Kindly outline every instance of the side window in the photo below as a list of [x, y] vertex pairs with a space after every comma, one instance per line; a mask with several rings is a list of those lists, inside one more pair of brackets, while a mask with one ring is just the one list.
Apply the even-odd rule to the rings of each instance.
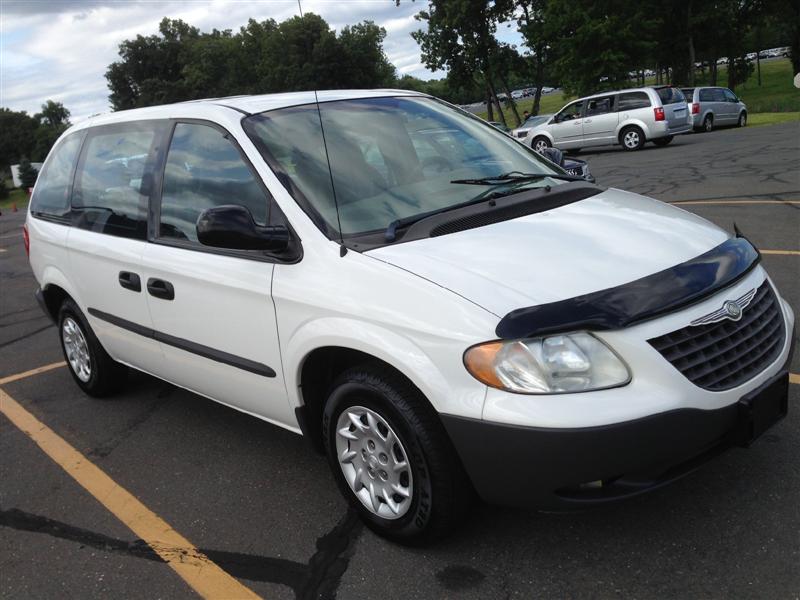
[[738, 102], [738, 99], [734, 93], [729, 90], [730, 89], [724, 88], [723, 92], [728, 102], [734, 103]]
[[558, 115], [558, 122], [568, 121], [576, 119], [581, 117], [583, 108], [584, 101], [582, 100], [571, 104], [564, 108]]
[[203, 210], [216, 206], [235, 204], [248, 208], [257, 224], [264, 225], [269, 223], [269, 200], [263, 189], [233, 143], [220, 130], [207, 125], [191, 123], [178, 123], [175, 128], [167, 155], [162, 190], [159, 229], [159, 237], [184, 241], [197, 242], [196, 221]]
[[713, 101], [713, 97], [712, 90], [710, 89], [701, 89], [700, 92], [700, 96], [699, 98], [701, 102], [708, 102]]
[[586, 116], [594, 116], [609, 113], [613, 111], [613, 96], [609, 96], [607, 97], [597, 98], [591, 99], [587, 101]]
[[72, 207], [76, 226], [101, 233], [132, 238], [146, 238], [148, 206], [149, 196], [141, 190], [146, 166], [158, 132], [157, 125], [150, 123], [132, 123], [121, 126], [100, 127], [89, 131], [75, 177]]
[[628, 92], [619, 94], [618, 99], [618, 111], [623, 111], [636, 109], [650, 107], [651, 103], [647, 93], [643, 92]]
[[722, 89], [718, 88], [712, 88], [712, 100], [715, 102], [725, 102], [727, 101]]
[[38, 179], [35, 193], [31, 201], [31, 212], [36, 216], [67, 217], [70, 209], [70, 198], [73, 171], [83, 137], [83, 132], [78, 132], [70, 135], [60, 142], [54, 150]]

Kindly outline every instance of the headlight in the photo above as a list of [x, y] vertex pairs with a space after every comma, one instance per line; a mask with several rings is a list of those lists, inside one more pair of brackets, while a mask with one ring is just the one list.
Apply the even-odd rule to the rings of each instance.
[[512, 392], [530, 394], [540, 394], [574, 392], [602, 389], [624, 385], [630, 381], [630, 372], [621, 359], [604, 343], [588, 332], [575, 333], [512, 341], [493, 341], [471, 347], [464, 353], [464, 363], [468, 371], [476, 378], [487, 385]]

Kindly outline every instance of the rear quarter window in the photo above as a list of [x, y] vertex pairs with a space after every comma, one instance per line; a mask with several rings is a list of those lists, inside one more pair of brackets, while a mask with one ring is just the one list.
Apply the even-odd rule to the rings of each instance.
[[687, 101], [680, 89], [671, 87], [664, 87], [662, 88], [657, 88], [656, 91], [663, 105], [673, 104]]
[[699, 98], [701, 102], [708, 102], [713, 101], [713, 97], [712, 90], [710, 89], [701, 89], [700, 91]]
[[652, 105], [646, 92], [627, 92], [619, 94], [617, 105], [619, 111], [623, 111], [649, 107]]
[[70, 210], [70, 199], [74, 167], [80, 150], [83, 132], [77, 132], [64, 138], [54, 149], [37, 181], [36, 190], [31, 201], [31, 213], [35, 216], [61, 218], [66, 219]]

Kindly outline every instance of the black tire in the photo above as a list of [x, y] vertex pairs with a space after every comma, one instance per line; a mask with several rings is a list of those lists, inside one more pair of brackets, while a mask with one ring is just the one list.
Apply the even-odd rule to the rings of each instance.
[[[540, 147], [548, 148], [553, 146], [550, 141], [547, 137], [543, 136], [537, 136], [532, 140], [531, 144], [531, 148], [538, 152], [540, 152], [542, 148]], [[536, 147], [539, 146], [539, 148]]]
[[[113, 360], [107, 353], [102, 346], [89, 325], [83, 313], [72, 299], [66, 298], [62, 304], [58, 316], [59, 339], [68, 369], [78, 386], [87, 394], [94, 397], [102, 397], [107, 396], [121, 388], [127, 378], [127, 367]], [[82, 379], [73, 367], [65, 342], [65, 325], [68, 321], [75, 324], [78, 328], [85, 341], [88, 352], [88, 361], [90, 368], [90, 374], [87, 380]]]
[[710, 114], [705, 116], [702, 123], [701, 127], [701, 131], [707, 133], [711, 132], [713, 129], [713, 116]]
[[662, 138], [658, 138], [654, 140], [652, 140], [655, 145], [661, 147], [666, 146], [672, 142], [674, 138], [674, 136], [667, 136]]
[[643, 131], [637, 126], [628, 126], [621, 131], [619, 137], [619, 141], [625, 151], [636, 151], [641, 149], [646, 142], [646, 139]]
[[[386, 366], [370, 364], [350, 369], [341, 374], [332, 385], [323, 414], [323, 437], [329, 463], [340, 490], [368, 527], [380, 535], [402, 544], [419, 545], [439, 539], [459, 524], [467, 513], [476, 496], [445, 430], [435, 411], [417, 388], [401, 375]], [[405, 449], [413, 483], [405, 512], [398, 518], [384, 518], [367, 508], [345, 477], [337, 448], [338, 421], [345, 409], [363, 407], [375, 413], [387, 423]], [[362, 467], [367, 465], [368, 442], [344, 442], [351, 451], [357, 448], [359, 454], [354, 460]], [[378, 506], [387, 503], [382, 499]]]
[[738, 128], [739, 127], [745, 127], [747, 123], [747, 115], [746, 111], [741, 111], [737, 123]]

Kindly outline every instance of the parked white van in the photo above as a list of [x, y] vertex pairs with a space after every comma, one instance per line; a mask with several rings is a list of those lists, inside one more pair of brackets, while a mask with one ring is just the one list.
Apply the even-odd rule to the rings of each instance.
[[88, 119], [70, 128], [51, 151], [34, 190], [24, 232], [42, 308], [55, 320], [73, 379], [88, 394], [103, 396], [122, 386], [129, 366], [308, 437], [327, 457], [340, 489], [371, 528], [404, 542], [431, 540], [457, 525], [476, 494], [488, 502], [556, 508], [579, 508], [652, 490], [688, 472], [723, 448], [750, 443], [785, 414], [794, 316], [760, 265], [758, 251], [743, 236], [732, 237], [703, 219], [658, 201], [578, 180], [483, 121], [434, 98], [403, 90], [303, 93], [215, 99], [126, 111]]

